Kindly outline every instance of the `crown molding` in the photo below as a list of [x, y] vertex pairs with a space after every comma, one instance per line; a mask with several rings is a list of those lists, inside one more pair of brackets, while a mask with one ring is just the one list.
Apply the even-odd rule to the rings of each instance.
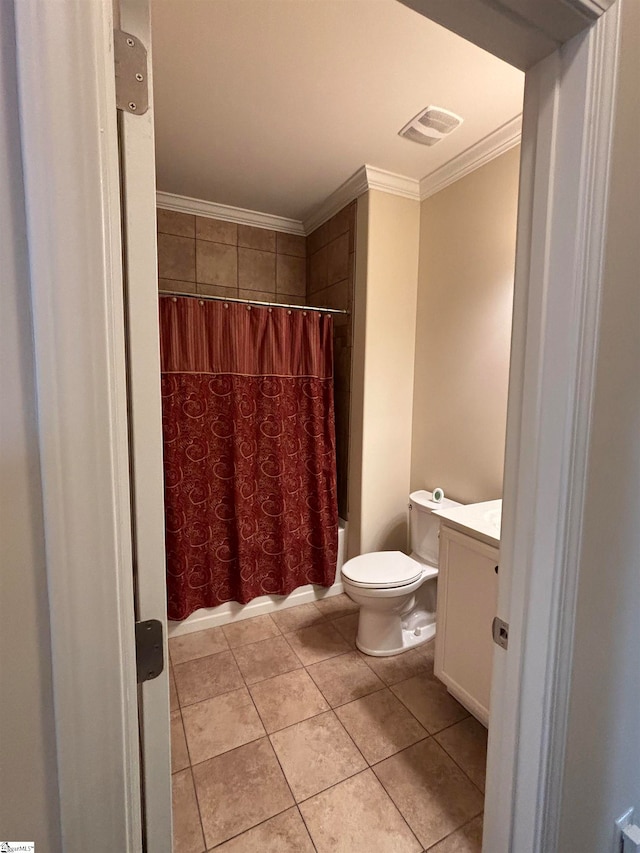
[[522, 116], [518, 115], [484, 138], [420, 180], [420, 199], [423, 200], [431, 196], [514, 147], [520, 142], [522, 126]]
[[157, 206], [164, 209], [191, 214], [298, 235], [308, 235], [351, 202], [369, 190], [375, 190], [415, 200], [422, 201], [512, 148], [519, 143], [521, 136], [522, 115], [518, 115], [474, 145], [420, 180], [404, 176], [368, 165], [363, 165], [331, 194], [307, 217], [302, 221], [164, 192], [156, 192]]
[[369, 188], [367, 179], [366, 166], [362, 166], [322, 202], [304, 221], [305, 231], [308, 235], [342, 209], [346, 205], [366, 192]]
[[614, 0], [562, 0], [563, 3], [573, 8], [590, 20], [593, 21], [602, 15], [612, 4]]
[[156, 192], [156, 205], [163, 209], [190, 214], [287, 233], [305, 236], [305, 227], [301, 221], [264, 213], [164, 192]]
[[369, 190], [373, 189], [416, 200], [420, 200], [419, 181], [414, 179], [368, 165], [364, 165], [360, 168], [325, 200], [311, 215], [304, 220], [305, 232], [309, 234], [338, 212], [345, 206]]
[[394, 173], [367, 165], [365, 168], [367, 177], [368, 189], [373, 189], [415, 200], [420, 200], [420, 184], [419, 180]]

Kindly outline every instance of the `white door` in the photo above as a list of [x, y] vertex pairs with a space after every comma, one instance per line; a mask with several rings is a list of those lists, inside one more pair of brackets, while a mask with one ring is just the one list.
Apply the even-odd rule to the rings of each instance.
[[136, 617], [137, 621], [158, 620], [162, 623], [165, 666], [160, 676], [142, 683], [139, 688], [139, 704], [141, 775], [143, 803], [143, 836], [148, 853], [170, 853], [172, 844], [170, 722], [167, 637], [161, 406], [157, 281], [155, 155], [153, 113], [150, 12], [148, 0], [115, 0], [114, 19], [116, 27], [138, 39], [147, 50], [146, 72], [149, 107], [144, 114], [119, 110], [119, 133], [122, 198], [123, 250], [126, 327], [128, 347], [128, 383], [130, 459], [133, 520], [134, 574]]

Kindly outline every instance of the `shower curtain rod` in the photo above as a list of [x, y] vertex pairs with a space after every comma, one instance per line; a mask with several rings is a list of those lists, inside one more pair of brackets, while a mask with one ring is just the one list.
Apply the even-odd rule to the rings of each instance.
[[286, 304], [255, 300], [216, 296], [212, 296], [163, 290], [159, 290], [159, 296], [165, 296], [195, 298], [200, 300], [230, 302], [242, 303], [260, 306], [285, 308], [297, 310], [314, 311], [333, 314], [349, 315], [349, 310], [328, 308], [291, 304]]

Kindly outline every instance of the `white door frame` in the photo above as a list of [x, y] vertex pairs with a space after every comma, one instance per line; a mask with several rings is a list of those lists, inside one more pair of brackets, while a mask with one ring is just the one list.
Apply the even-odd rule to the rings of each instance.
[[[65, 850], [142, 850], [133, 623], [125, 358], [117, 149], [110, 3], [99, 0], [20, 0], [16, 5], [18, 65], [45, 518], [62, 829]], [[502, 565], [513, 567], [512, 582], [500, 580], [499, 613], [511, 620], [510, 652], [496, 651], [484, 850], [497, 853], [555, 850], [582, 513], [582, 502], [597, 333], [617, 50], [618, 13], [616, 4], [588, 32], [575, 38], [527, 73], [514, 325], [507, 439]]]
[[111, 4], [94, 0], [69, 1], [19, 0], [15, 3], [20, 122], [26, 205], [47, 572], [50, 607], [53, 683], [63, 851], [142, 851], [137, 685], [136, 679], [124, 316], [122, 277], [120, 201]]
[[119, 29], [137, 37], [147, 48], [149, 108], [145, 114], [120, 113], [120, 157], [124, 246], [124, 273], [128, 344], [129, 435], [131, 450], [130, 476], [132, 480], [134, 576], [136, 588], [136, 617], [141, 621], [156, 619], [162, 622], [166, 666], [159, 676], [140, 685], [140, 707], [141, 773], [144, 807], [143, 833], [146, 849], [155, 853], [171, 853], [172, 841], [171, 739], [170, 726], [165, 542], [164, 535], [164, 497], [157, 263], [155, 145], [154, 134], [150, 4], [139, 0], [114, 0], [114, 10], [119, 19]]
[[550, 852], [556, 850], [566, 731], [586, 474], [586, 464], [594, 389], [601, 289], [618, 50], [619, 6], [617, 2], [591, 29], [574, 38], [526, 73], [511, 361], [509, 388], [498, 606], [498, 615], [510, 624], [508, 652], [495, 646], [488, 757], [484, 841], [485, 851]]

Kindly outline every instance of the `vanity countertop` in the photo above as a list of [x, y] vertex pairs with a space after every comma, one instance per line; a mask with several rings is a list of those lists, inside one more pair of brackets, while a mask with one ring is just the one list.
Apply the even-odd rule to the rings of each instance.
[[434, 511], [434, 515], [438, 516], [449, 526], [495, 547], [499, 547], [500, 543], [501, 527], [502, 500], [500, 499]]

